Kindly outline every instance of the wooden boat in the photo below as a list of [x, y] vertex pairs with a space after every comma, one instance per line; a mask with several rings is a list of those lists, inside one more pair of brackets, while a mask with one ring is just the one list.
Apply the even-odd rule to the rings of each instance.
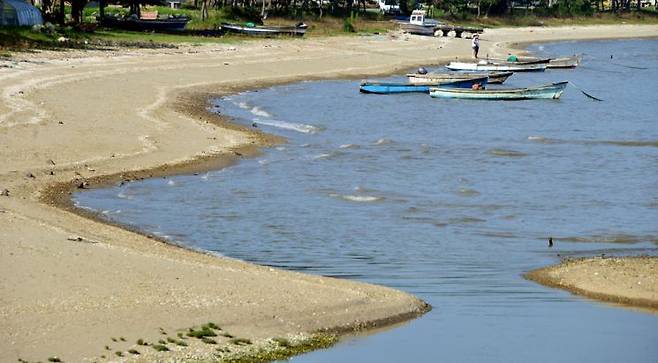
[[429, 93], [430, 87], [437, 86], [444, 88], [471, 88], [475, 83], [480, 84], [483, 88], [487, 83], [487, 77], [481, 77], [448, 82], [436, 82], [432, 84], [395, 83], [385, 82], [373, 82], [363, 81], [360, 85], [360, 92], [364, 93], [383, 94], [406, 93]]
[[430, 96], [436, 98], [451, 98], [470, 99], [493, 100], [514, 100], [537, 99], [559, 99], [565, 88], [568, 82], [564, 81], [535, 87], [521, 88], [495, 89], [465, 89], [434, 87], [430, 87]]
[[496, 64], [483, 60], [477, 63], [457, 62], [451, 62], [447, 67], [448, 69], [460, 71], [507, 71], [518, 72], [541, 71], [545, 71], [547, 64], [542, 63], [536, 64], [521, 64], [506, 62], [507, 63]]
[[249, 23], [245, 25], [226, 23], [222, 23], [221, 27], [222, 31], [227, 32], [247, 35], [252, 36], [270, 37], [279, 36], [303, 36], [308, 28], [307, 24], [301, 23], [294, 26], [257, 26]]
[[573, 55], [573, 56], [553, 58], [522, 57], [516, 57], [517, 61], [511, 61], [508, 59], [503, 59], [487, 58], [487, 62], [488, 61], [494, 64], [504, 64], [508, 63], [517, 64], [531, 64], [546, 63], [548, 69], [555, 68], [574, 68], [578, 66], [582, 60], [582, 55]]
[[428, 84], [432, 85], [438, 82], [446, 82], [463, 80], [477, 78], [487, 77], [488, 79], [487, 84], [501, 84], [514, 73], [512, 72], [484, 72], [480, 73], [470, 72], [447, 72], [445, 73], [429, 73], [423, 74], [417, 73], [407, 74], [410, 83], [417, 84]]
[[178, 32], [183, 31], [190, 18], [185, 16], [160, 19], [141, 19], [134, 16], [125, 17], [105, 16], [102, 20], [102, 26], [121, 29], [139, 31], [170, 32]]
[[582, 55], [574, 55], [572, 56], [555, 58], [551, 59], [546, 68], [574, 68], [578, 66], [582, 61]]

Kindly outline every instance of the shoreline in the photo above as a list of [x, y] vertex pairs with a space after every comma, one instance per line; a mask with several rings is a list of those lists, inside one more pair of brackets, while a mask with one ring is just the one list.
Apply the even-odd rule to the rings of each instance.
[[[91, 182], [92, 186], [110, 184], [128, 179], [132, 180], [148, 177], [161, 177], [178, 174], [187, 174], [230, 165], [244, 156], [249, 157], [259, 154], [259, 149], [284, 140], [232, 124], [227, 120], [207, 111], [207, 101], [209, 97], [216, 97], [218, 93], [226, 94], [256, 87], [260, 88], [303, 80], [315, 79], [358, 78], [359, 74], [378, 75], [390, 74], [402, 69], [406, 69], [429, 62], [408, 60], [409, 65], [385, 66], [383, 70], [350, 73], [349, 69], [341, 76], [342, 71], [334, 71], [325, 76], [312, 76], [301, 74], [297, 76], [263, 82], [256, 80], [232, 87], [223, 87], [223, 92], [211, 91], [213, 84], [205, 85], [207, 91], [197, 90], [182, 96], [177, 91], [162, 102], [176, 113], [185, 113], [188, 119], [195, 119], [210, 123], [223, 129], [229, 129], [243, 134], [242, 136], [248, 143], [246, 147], [239, 143], [213, 154], [200, 155], [180, 161], [175, 160], [143, 169], [127, 170], [98, 176], [76, 177], [61, 181], [54, 188], [50, 182], [44, 187], [28, 187], [24, 197], [36, 194], [40, 203], [57, 206], [68, 212], [72, 211], [85, 218], [94, 217], [92, 213], [73, 206], [69, 193], [77, 188], [76, 184], [82, 181]], [[355, 330], [351, 326], [365, 328], [390, 324], [420, 315], [430, 307], [417, 302], [416, 308], [396, 315], [388, 312], [388, 317], [371, 320], [382, 324], [372, 324], [356, 321], [356, 325], [338, 325], [347, 329], [327, 330], [338, 334]], [[167, 248], [179, 249], [180, 246], [171, 245]], [[497, 42], [495, 47], [509, 42]], [[448, 56], [444, 56], [441, 61], [449, 61]], [[362, 286], [366, 284], [357, 283], [348, 285]], [[435, 42], [423, 42], [427, 45]], [[107, 225], [107, 221], [103, 220], [102, 223]], [[464, 49], [456, 49], [457, 53]], [[0, 204], [1, 210], [6, 208]], [[538, 41], [528, 41], [534, 44]], [[205, 107], [198, 107], [201, 103]], [[171, 98], [175, 99], [172, 105]], [[265, 269], [260, 266], [256, 269]], [[99, 222], [94, 218], [94, 223]], [[242, 154], [237, 156], [235, 152]]]

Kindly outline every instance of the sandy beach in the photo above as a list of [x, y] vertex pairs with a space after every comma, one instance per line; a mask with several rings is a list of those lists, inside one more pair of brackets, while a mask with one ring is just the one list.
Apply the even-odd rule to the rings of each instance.
[[[258, 148], [283, 141], [230, 123], [206, 111], [208, 98], [237, 91], [299, 80], [375, 76], [470, 56], [470, 39], [430, 38], [394, 33], [380, 36], [251, 41], [237, 44], [193, 45], [171, 49], [86, 51], [19, 53], [10, 61], [0, 61], [0, 216], [0, 325], [0, 361], [45, 361], [54, 355], [65, 361], [141, 360], [160, 361], [222, 358], [237, 351], [272, 347], [271, 337], [302, 341], [318, 331], [342, 332], [395, 323], [415, 317], [430, 309], [424, 302], [408, 294], [385, 287], [283, 271], [183, 249], [142, 234], [100, 222], [88, 212], [77, 210], [70, 204], [70, 193], [77, 188], [219, 168], [258, 153]], [[550, 41], [616, 38], [658, 37], [658, 25], [619, 25], [546, 28], [499, 28], [486, 31], [481, 38], [481, 55], [506, 56], [511, 45]], [[162, 352], [135, 344], [139, 338], [151, 343], [186, 332], [209, 322], [221, 326], [216, 345], [189, 340], [188, 346], [169, 344], [170, 351]], [[656, 279], [633, 289], [647, 288], [656, 302]], [[609, 265], [588, 263], [586, 274]], [[254, 344], [236, 345], [235, 338], [247, 339]], [[589, 290], [587, 280], [572, 291]], [[129, 357], [128, 349], [136, 349], [142, 354]], [[231, 353], [215, 348], [230, 347]]]
[[658, 257], [645, 257], [609, 258], [605, 257], [567, 260], [559, 264], [529, 272], [526, 277], [547, 286], [565, 289], [574, 293], [603, 301], [637, 307], [647, 308], [658, 313]]

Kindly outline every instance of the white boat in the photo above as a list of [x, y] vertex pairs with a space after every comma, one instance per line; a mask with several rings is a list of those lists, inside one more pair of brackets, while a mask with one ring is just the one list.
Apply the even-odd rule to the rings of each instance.
[[400, 23], [402, 30], [408, 33], [412, 34], [434, 36], [436, 28], [439, 24], [439, 22], [433, 19], [429, 19], [425, 18], [426, 14], [424, 10], [414, 10], [411, 15], [408, 23], [404, 22]]
[[517, 72], [540, 71], [545, 71], [548, 65], [544, 63], [520, 64], [508, 62], [504, 63], [494, 63], [483, 60], [477, 63], [467, 62], [452, 62], [446, 66], [449, 70], [464, 71], [508, 71]]

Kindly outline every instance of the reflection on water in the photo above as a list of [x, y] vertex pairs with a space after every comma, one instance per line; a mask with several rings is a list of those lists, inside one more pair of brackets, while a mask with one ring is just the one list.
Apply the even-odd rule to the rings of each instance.
[[[658, 208], [658, 129], [655, 124], [658, 41], [654, 40], [571, 43], [541, 46], [549, 54], [585, 53], [585, 66], [575, 70], [515, 75], [508, 81], [512, 87], [569, 79], [607, 102], [594, 102], [570, 88], [559, 101], [489, 102], [432, 99], [423, 95], [376, 96], [358, 94], [358, 81], [307, 82], [240, 94], [217, 101], [217, 108], [240, 123], [289, 137], [289, 144], [267, 150], [263, 157], [203, 175], [149, 180], [76, 195], [79, 204], [106, 212], [106, 217], [160, 233], [190, 246], [272, 266], [387, 285], [416, 294], [436, 307], [430, 313], [398, 328], [365, 338], [351, 339], [331, 349], [294, 358], [307, 362], [366, 361], [390, 362], [481, 361], [655, 361], [658, 356], [658, 319], [651, 315], [595, 303], [524, 280], [521, 275], [528, 270], [558, 262], [557, 254], [572, 256], [631, 254], [656, 254]], [[641, 71], [610, 64], [610, 53], [637, 66], [649, 68]], [[547, 237], [554, 236], [557, 246], [547, 249]]]

